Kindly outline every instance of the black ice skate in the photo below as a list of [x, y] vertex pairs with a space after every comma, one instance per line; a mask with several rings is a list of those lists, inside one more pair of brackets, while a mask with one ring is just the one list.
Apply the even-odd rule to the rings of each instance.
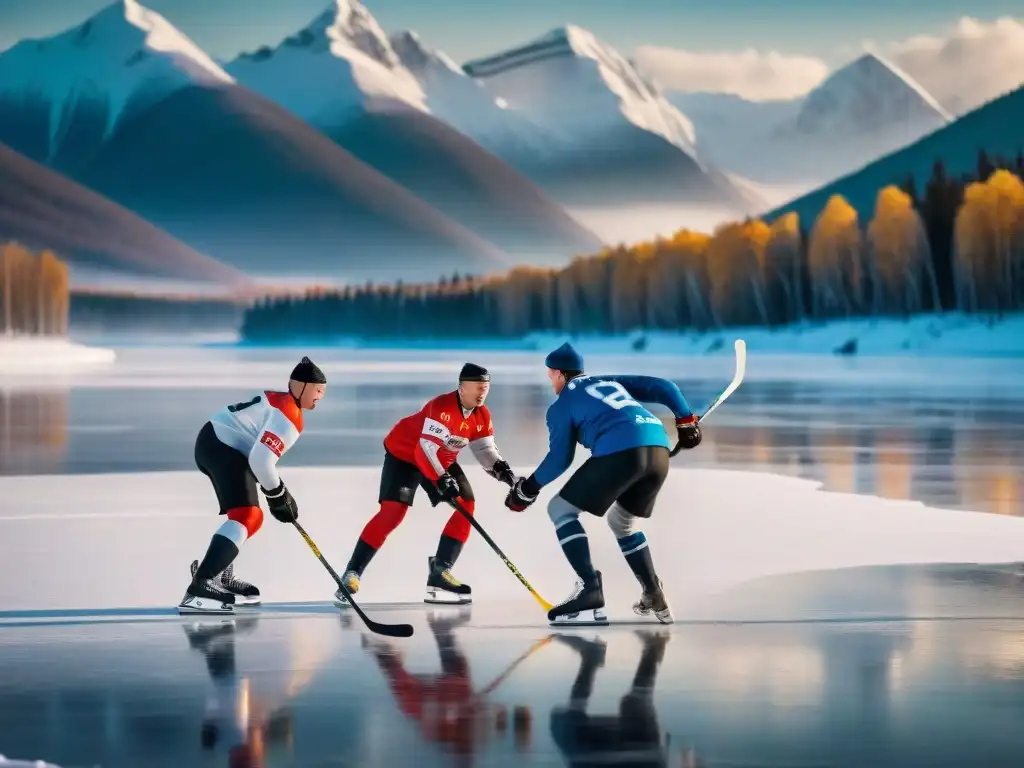
[[548, 613], [549, 622], [552, 626], [591, 625], [608, 625], [608, 620], [604, 609], [605, 603], [603, 592], [602, 572], [596, 572], [596, 578], [593, 583], [577, 582], [575, 590], [569, 599], [551, 609]]
[[213, 614], [232, 615], [234, 611], [235, 596], [219, 587], [219, 579], [207, 580], [198, 580], [193, 578], [178, 608], [179, 614]]
[[642, 616], [648, 616], [653, 613], [661, 624], [672, 624], [674, 620], [670, 606], [663, 591], [662, 582], [658, 578], [656, 591], [650, 592], [645, 589], [641, 598], [633, 607], [635, 613]]
[[423, 602], [430, 604], [463, 604], [471, 602], [471, 587], [456, 580], [449, 571], [450, 565], [436, 560], [432, 555], [428, 560], [429, 573], [426, 585], [426, 595]]
[[[235, 596], [235, 607], [252, 606], [261, 606], [261, 597], [259, 589], [253, 585], [243, 580], [233, 577], [233, 563], [228, 565], [218, 578], [214, 579], [214, 584], [222, 590]], [[194, 579], [198, 568], [198, 560], [194, 560], [191, 566], [191, 573]]]

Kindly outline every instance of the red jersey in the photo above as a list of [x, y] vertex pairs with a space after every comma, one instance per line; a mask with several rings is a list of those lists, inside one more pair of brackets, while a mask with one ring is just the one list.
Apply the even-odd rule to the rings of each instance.
[[384, 441], [385, 448], [396, 458], [416, 465], [425, 476], [434, 481], [447, 470], [456, 459], [461, 449], [468, 445], [485, 470], [490, 470], [501, 457], [495, 446], [493, 424], [489, 410], [484, 405], [467, 410], [462, 407], [457, 390], [439, 396], [427, 402], [420, 411], [402, 419], [391, 429]]

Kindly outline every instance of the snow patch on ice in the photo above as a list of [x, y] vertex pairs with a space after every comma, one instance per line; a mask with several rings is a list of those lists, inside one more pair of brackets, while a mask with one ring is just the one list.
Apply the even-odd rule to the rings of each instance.
[[96, 365], [106, 365], [114, 362], [117, 353], [110, 349], [87, 346], [74, 343], [62, 338], [0, 336], [0, 374], [9, 374], [33, 376], [43, 373], [50, 373], [56, 370]]
[[[787, 573], [888, 564], [1013, 562], [1024, 550], [1024, 519], [927, 507], [923, 504], [822, 491], [819, 483], [768, 474], [711, 470], [673, 469], [654, 516], [644, 524], [655, 563], [676, 604], [694, 612], [714, 610], [714, 596], [753, 579]], [[173, 607], [181, 598], [189, 578], [189, 562], [202, 557], [211, 536], [221, 522], [210, 483], [198, 472], [3, 478], [0, 487], [0, 610]], [[378, 468], [294, 468], [284, 465], [281, 471], [300, 506], [300, 520], [335, 570], [343, 569], [364, 523], [377, 510]], [[552, 603], [566, 597], [575, 577], [560, 552], [545, 506], [562, 482], [547, 487], [529, 512], [514, 515], [501, 505], [507, 489], [473, 466], [466, 467], [477, 496], [478, 519], [536, 589]], [[299, 535], [267, 514], [263, 528], [245, 547], [237, 563], [239, 576], [258, 584], [266, 602], [329, 600], [336, 586]], [[427, 564], [450, 510], [432, 507], [421, 497], [366, 571], [360, 596], [365, 602], [422, 600]], [[453, 572], [473, 587], [476, 601], [537, 604], [475, 532]], [[596, 566], [603, 571], [610, 616], [627, 616], [639, 588], [603, 520], [584, 515]], [[32, 573], [31, 589], [26, 589], [25, 573]]]

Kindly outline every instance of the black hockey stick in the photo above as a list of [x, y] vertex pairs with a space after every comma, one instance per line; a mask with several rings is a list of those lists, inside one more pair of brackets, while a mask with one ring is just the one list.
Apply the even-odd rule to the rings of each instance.
[[551, 611], [552, 605], [539, 595], [483, 528], [481, 524], [457, 501], [451, 499], [450, 504], [463, 515], [498, 555], [509, 569], [547, 611]]
[[352, 596], [343, 583], [341, 578], [323, 556], [318, 548], [297, 520], [292, 520], [293, 524], [315, 555], [325, 567], [333, 578], [348, 602], [372, 632], [386, 636], [395, 637], [409, 637], [413, 635], [414, 630], [411, 624], [384, 624], [371, 620], [356, 603]]

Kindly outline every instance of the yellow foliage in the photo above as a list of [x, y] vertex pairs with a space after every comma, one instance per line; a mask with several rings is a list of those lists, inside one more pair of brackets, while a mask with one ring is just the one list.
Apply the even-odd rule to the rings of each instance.
[[0, 330], [40, 334], [66, 334], [70, 298], [68, 269], [49, 250], [37, 255], [16, 243], [9, 243], [0, 247]]
[[833, 195], [819, 215], [811, 231], [808, 253], [808, 267], [812, 298], [812, 312], [817, 317], [839, 314], [848, 314], [861, 307], [863, 300], [863, 274], [861, 234], [856, 210], [840, 195]]
[[938, 300], [928, 246], [921, 220], [909, 195], [896, 186], [887, 186], [878, 193], [873, 217], [867, 232], [871, 255], [872, 283], [872, 309], [877, 313], [896, 313], [907, 314], [922, 310], [922, 287], [927, 286], [932, 294], [932, 304], [937, 306]]

